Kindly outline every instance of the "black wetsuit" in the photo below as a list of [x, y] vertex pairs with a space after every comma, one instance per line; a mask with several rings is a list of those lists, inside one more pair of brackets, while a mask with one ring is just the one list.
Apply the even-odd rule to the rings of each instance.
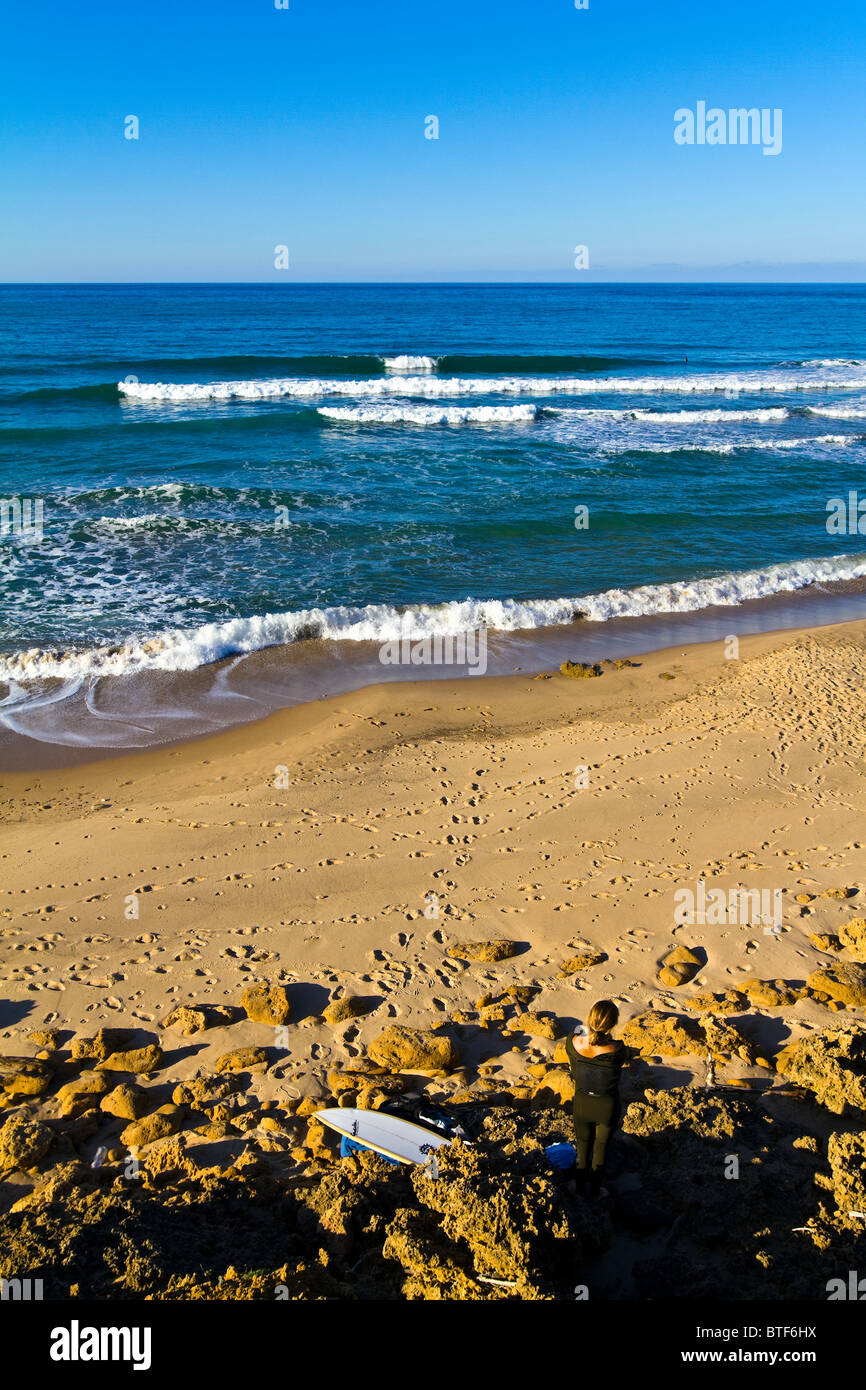
[[620, 1112], [619, 1083], [620, 1071], [626, 1056], [625, 1049], [620, 1045], [615, 1052], [598, 1054], [594, 1057], [582, 1056], [575, 1047], [570, 1035], [566, 1041], [566, 1050], [575, 1086], [573, 1108], [578, 1170], [586, 1170], [588, 1166], [590, 1142], [592, 1138], [592, 1170], [597, 1173], [603, 1168], [607, 1143], [617, 1125]]

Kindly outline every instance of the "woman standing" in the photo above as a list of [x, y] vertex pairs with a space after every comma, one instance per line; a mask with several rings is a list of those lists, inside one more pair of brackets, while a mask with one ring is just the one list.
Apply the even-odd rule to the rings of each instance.
[[618, 1009], [612, 1000], [600, 1000], [595, 1003], [589, 1013], [586, 1032], [566, 1039], [566, 1049], [575, 1086], [573, 1113], [577, 1155], [577, 1178], [580, 1191], [591, 1197], [606, 1196], [607, 1192], [601, 1185], [608, 1141], [617, 1126], [620, 1114], [619, 1081], [621, 1068], [626, 1058], [626, 1051], [621, 1042], [613, 1039], [611, 1033], [619, 1018]]

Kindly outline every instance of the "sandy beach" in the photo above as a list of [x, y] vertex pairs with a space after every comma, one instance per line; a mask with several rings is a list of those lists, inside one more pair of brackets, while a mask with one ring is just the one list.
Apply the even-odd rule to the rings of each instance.
[[[6, 1208], [26, 1211], [60, 1164], [121, 1166], [127, 1155], [169, 1151], [170, 1162], [215, 1174], [253, 1163], [279, 1175], [326, 1172], [335, 1151], [310, 1115], [346, 1090], [376, 1106], [399, 1071], [399, 1086], [464, 1103], [500, 1098], [569, 1128], [560, 1039], [599, 996], [617, 1000], [622, 1021], [650, 1019], [642, 1055], [629, 1068], [625, 1097], [639, 1104], [647, 1089], [705, 1088], [710, 1053], [720, 1082], [745, 1094], [786, 1087], [773, 1056], [819, 1031], [862, 1022], [864, 865], [862, 772], [866, 623], [742, 639], [736, 660], [718, 643], [654, 653], [600, 675], [487, 678], [380, 686], [276, 714], [263, 722], [185, 745], [48, 773], [7, 775], [3, 789], [2, 1040], [6, 1057], [33, 1058], [36, 1082], [7, 1084], [5, 1107], [47, 1127], [53, 1145], [37, 1161], [5, 1166]], [[781, 891], [781, 931], [754, 921], [677, 923], [674, 894], [711, 888]], [[177, 1092], [219, 1073], [240, 1079], [243, 1111], [194, 1109], [204, 1092]], [[669, 1024], [735, 1015], [735, 1041], [684, 1041]], [[88, 1087], [113, 1045], [138, 1060], [111, 1063], [131, 1094], [112, 1108], [101, 1105], [109, 1086]], [[375, 1067], [376, 1040], [395, 1025], [423, 1044], [388, 1067]], [[694, 954], [678, 985], [658, 968], [677, 946]], [[423, 1043], [448, 1038], [450, 1062], [424, 1057]], [[130, 1131], [160, 1109], [162, 1125]]]

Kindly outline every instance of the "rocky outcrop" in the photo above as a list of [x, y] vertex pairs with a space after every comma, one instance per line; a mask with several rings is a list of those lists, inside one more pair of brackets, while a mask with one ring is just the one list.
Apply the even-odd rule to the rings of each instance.
[[856, 1025], [848, 1028], [814, 1033], [782, 1049], [776, 1056], [776, 1070], [790, 1081], [811, 1091], [819, 1102], [835, 1114], [842, 1115], [848, 1106], [866, 1110], [866, 1029]]
[[767, 1068], [771, 1067], [770, 1061], [759, 1054], [756, 1046], [752, 1039], [731, 1021], [725, 1021], [707, 1013], [701, 1020], [701, 1025], [707, 1044], [707, 1049], [715, 1060], [722, 1062], [728, 1062], [738, 1059], [748, 1065], [759, 1064]]
[[556, 1040], [560, 1035], [561, 1029], [556, 1017], [549, 1013], [538, 1013], [527, 1011], [517, 1014], [507, 1022], [506, 1027], [508, 1031], [526, 1033], [527, 1035], [549, 1040]]
[[700, 1013], [709, 1011], [718, 1014], [742, 1013], [748, 1006], [748, 1000], [743, 994], [736, 990], [731, 989], [723, 992], [705, 992], [682, 1000], [682, 1006], [691, 1011]]
[[[574, 1301], [582, 1288], [592, 1298], [825, 1299], [828, 1280], [856, 1267], [855, 1243], [862, 1233], [850, 1212], [866, 1208], [862, 1130], [848, 1123], [826, 1141], [827, 1118], [814, 1134], [815, 1108], [794, 1096], [740, 1099], [696, 1086], [647, 1091], [630, 1103], [609, 1149], [608, 1200], [596, 1205], [573, 1190], [569, 1174], [553, 1170], [544, 1148], [572, 1137], [570, 1118], [549, 1071], [534, 1080], [551, 1080], [549, 1107], [538, 1093], [531, 1108], [514, 1105], [509, 1087], [450, 1100], [473, 1141], [439, 1150], [437, 1179], [422, 1167], [394, 1166], [369, 1152], [341, 1160], [332, 1136], [310, 1115], [306, 1142], [272, 1154], [260, 1141], [281, 1142], [281, 1132], [264, 1132], [260, 1110], [246, 1116], [246, 1152], [238, 1156], [236, 1141], [208, 1159], [192, 1137], [156, 1132], [182, 1122], [183, 1112], [157, 1111], [146, 1132], [124, 1130], [122, 1141], [136, 1144], [138, 1180], [125, 1180], [128, 1153], [115, 1147], [97, 1169], [83, 1156], [28, 1175], [32, 1190], [18, 1179], [0, 1215], [0, 1275], [7, 1278], [44, 1270], [46, 1298], [261, 1300], [363, 1300]], [[604, 1256], [613, 1234], [633, 1258], [610, 1260]]]
[[807, 986], [814, 994], [827, 996], [831, 1000], [847, 1007], [863, 1007], [866, 1003], [866, 970], [862, 966], [837, 962], [833, 962], [814, 971], [808, 976]]
[[445, 1074], [458, 1066], [458, 1052], [453, 1042], [445, 1035], [431, 1031], [417, 1030], [397, 1025], [390, 1025], [369, 1045], [369, 1059], [390, 1071], [418, 1071]]
[[625, 1045], [634, 1048], [644, 1057], [655, 1056], [667, 1057], [687, 1055], [703, 1051], [704, 1041], [701, 1029], [694, 1020], [655, 1010], [649, 1010], [630, 1021], [622, 1031], [622, 1040]]
[[792, 1006], [807, 994], [806, 989], [790, 986], [783, 980], [770, 981], [753, 978], [743, 981], [738, 988], [746, 995], [751, 1005], [760, 1008], [772, 1008]]
[[855, 1133], [835, 1133], [830, 1136], [828, 1147], [828, 1161], [832, 1170], [833, 1193], [838, 1213], [842, 1220], [858, 1232], [862, 1232], [862, 1217], [854, 1214], [866, 1212], [866, 1133], [862, 1131]]
[[809, 939], [816, 948], [827, 953], [838, 953], [842, 948], [842, 942], [838, 935], [827, 933], [809, 933]]
[[40, 1095], [49, 1087], [54, 1076], [53, 1068], [44, 1060], [13, 1056], [2, 1056], [0, 1060], [0, 1082], [3, 1098], [7, 1102], [13, 1102]]
[[866, 919], [858, 918], [850, 920], [839, 929], [839, 940], [843, 948], [848, 950], [855, 960], [859, 962], [866, 962]]

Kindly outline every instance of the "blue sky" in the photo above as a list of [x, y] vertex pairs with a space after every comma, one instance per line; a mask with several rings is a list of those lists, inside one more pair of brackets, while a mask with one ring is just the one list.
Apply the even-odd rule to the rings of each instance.
[[[0, 72], [0, 281], [530, 280], [647, 279], [863, 280], [866, 267], [866, 109], [863, 102], [866, 11], [849, 0], [760, 0], [591, 0], [585, 11], [566, 0], [296, 0], [280, 11], [271, 0], [146, 0], [142, 3], [29, 4], [7, 6]], [[674, 112], [703, 100], [710, 106], [783, 109], [783, 146], [775, 158], [754, 146], [679, 146], [673, 140]], [[589, 270], [574, 269], [574, 246], [589, 247]], [[290, 269], [274, 269], [276, 245], [289, 247]], [[140, 139], [124, 139], [126, 116], [139, 117]], [[428, 115], [439, 117], [439, 140], [423, 138]]]

